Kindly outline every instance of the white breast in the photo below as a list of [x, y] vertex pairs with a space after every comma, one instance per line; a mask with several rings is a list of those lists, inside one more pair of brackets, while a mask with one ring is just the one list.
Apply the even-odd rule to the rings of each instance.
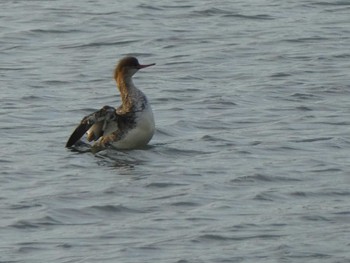
[[144, 110], [136, 113], [136, 120], [135, 118], [136, 126], [127, 132], [121, 140], [112, 143], [112, 146], [118, 149], [128, 149], [141, 148], [147, 145], [153, 136], [155, 131], [155, 124], [154, 119], [153, 112], [149, 104]]

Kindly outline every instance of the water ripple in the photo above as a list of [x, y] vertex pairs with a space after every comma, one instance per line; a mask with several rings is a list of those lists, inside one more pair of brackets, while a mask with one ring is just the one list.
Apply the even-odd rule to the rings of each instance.
[[[0, 16], [4, 22], [0, 25], [1, 83], [0, 130], [1, 136], [0, 175], [0, 254], [1, 262], [223, 262], [349, 262], [349, 123], [350, 86], [349, 81], [349, 2], [344, 0], [326, 1], [234, 1], [161, 1], [61, 1], [1, 1]], [[84, 141], [73, 151], [63, 148], [68, 136], [82, 117], [104, 105], [118, 106], [120, 102], [112, 75], [116, 61], [126, 54], [136, 55], [142, 62], [157, 62], [151, 70], [137, 72], [133, 81], [148, 97], [154, 111], [157, 131], [147, 148], [130, 151], [105, 150], [95, 154]]]

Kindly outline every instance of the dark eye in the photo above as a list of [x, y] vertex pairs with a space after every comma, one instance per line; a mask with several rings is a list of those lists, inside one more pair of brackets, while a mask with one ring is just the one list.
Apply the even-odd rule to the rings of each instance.
[[132, 62], [131, 63], [134, 67], [138, 67], [139, 65], [139, 63], [137, 59], [136, 58], [132, 58]]

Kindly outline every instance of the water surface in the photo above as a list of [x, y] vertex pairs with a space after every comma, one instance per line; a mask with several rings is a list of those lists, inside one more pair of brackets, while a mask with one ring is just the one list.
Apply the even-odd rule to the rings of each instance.
[[[126, 3], [112, 1], [32, 1], [5, 1], [0, 7], [0, 75], [1, 85], [0, 130], [1, 134], [0, 221], [0, 262], [308, 262], [348, 262], [350, 258], [349, 126], [350, 8], [348, 1], [253, 1], [152, 1], [139, 0]], [[83, 116], [105, 105], [118, 106], [120, 102], [112, 75], [113, 69], [118, 60], [125, 55], [136, 55], [142, 63], [158, 63], [134, 76], [135, 84], [145, 92], [152, 104], [156, 119], [157, 132], [147, 149], [128, 151], [107, 150], [96, 154], [75, 152], [64, 148], [67, 138]]]

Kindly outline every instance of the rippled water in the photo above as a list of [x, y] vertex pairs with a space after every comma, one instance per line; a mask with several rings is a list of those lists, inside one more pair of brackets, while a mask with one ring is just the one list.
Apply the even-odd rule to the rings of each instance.
[[[350, 1], [311, 0], [299, 1], [252, 0], [248, 1], [123, 1], [19, 1], [2, 1], [0, 11], [0, 73], [1, 87], [0, 130], [2, 138], [0, 156], [0, 262], [318, 262], [350, 262], [350, 198], [349, 131]], [[97, 154], [76, 152], [63, 148], [68, 136], [83, 116], [104, 105], [118, 106], [120, 101], [112, 77], [113, 68], [117, 61], [126, 54], [136, 55], [142, 63], [158, 63], [154, 66], [135, 75], [135, 83], [147, 94], [155, 112], [157, 132], [148, 149], [120, 152], [108, 149]]]

